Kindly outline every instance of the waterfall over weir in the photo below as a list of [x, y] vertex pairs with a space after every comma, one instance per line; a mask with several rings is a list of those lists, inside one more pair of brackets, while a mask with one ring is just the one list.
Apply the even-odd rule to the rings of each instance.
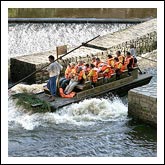
[[49, 50], [53, 50], [58, 46], [64, 45], [68, 45], [68, 47], [75, 47], [88, 40], [98, 35], [103, 35], [124, 29], [133, 25], [134, 24], [67, 24], [61, 23], [55, 24], [51, 23], [35, 24], [30, 23], [28, 24], [9, 24], [8, 41], [8, 45], [9, 51], [8, 49], [9, 58], [12, 57], [28, 54], [47, 51]]

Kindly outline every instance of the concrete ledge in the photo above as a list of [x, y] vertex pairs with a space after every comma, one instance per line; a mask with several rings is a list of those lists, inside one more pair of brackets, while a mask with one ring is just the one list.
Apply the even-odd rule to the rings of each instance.
[[[128, 92], [128, 114], [136, 119], [140, 120], [151, 125], [155, 127], [157, 126], [157, 98], [150, 96], [144, 93], [144, 94], [141, 92], [136, 91], [138, 90], [133, 89]], [[141, 88], [140, 86], [139, 88]]]
[[152, 18], [145, 18], [127, 19], [111, 18], [8, 18], [8, 22], [11, 23], [141, 23], [149, 20]]

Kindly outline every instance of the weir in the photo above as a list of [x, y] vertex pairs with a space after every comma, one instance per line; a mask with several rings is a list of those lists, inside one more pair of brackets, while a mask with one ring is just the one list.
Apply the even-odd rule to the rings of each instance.
[[[122, 53], [125, 54], [125, 52], [129, 50], [130, 46], [130, 44], [134, 44], [137, 50], [137, 54], [140, 55], [138, 54], [149, 52], [155, 50], [157, 47], [157, 34], [156, 27], [157, 19], [153, 19], [146, 22], [139, 24], [133, 26], [121, 31], [99, 37], [93, 41], [77, 50], [71, 53], [59, 61], [64, 67], [64, 69], [71, 62], [76, 62], [80, 60], [82, 60], [85, 62], [90, 62], [93, 56], [99, 57], [103, 60], [107, 59], [107, 55], [110, 53], [114, 54], [116, 50], [121, 50]], [[21, 56], [13, 58], [10, 59], [11, 63], [10, 66], [11, 74], [11, 78], [13, 82], [18, 81], [26, 76], [42, 67], [48, 63], [48, 56], [51, 54], [55, 56], [56, 58], [56, 50], [52, 50], [54, 51], [50, 51], [44, 52], [28, 55]], [[44, 72], [38, 72], [32, 77], [27, 80], [28, 83], [39, 83], [43, 82], [48, 79], [48, 73]], [[24, 69], [19, 69], [22, 68]]]
[[149, 20], [151, 18], [143, 18], [131, 19], [129, 18], [125, 19], [113, 18], [8, 18], [8, 22], [11, 23], [141, 23]]

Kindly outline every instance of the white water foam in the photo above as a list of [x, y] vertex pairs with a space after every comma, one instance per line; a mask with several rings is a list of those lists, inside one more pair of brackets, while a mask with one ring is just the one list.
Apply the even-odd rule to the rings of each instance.
[[28, 23], [30, 24], [9, 24], [8, 38], [9, 58], [27, 54], [37, 53], [38, 52], [42, 52], [50, 50], [54, 50], [56, 46], [67, 45], [68, 45], [68, 48], [76, 47], [78, 45], [100, 34], [100, 35], [104, 35], [108, 33], [112, 33], [131, 26], [133, 24], [66, 24], [62, 23], [56, 24], [47, 23], [39, 24], [32, 24]]
[[31, 130], [32, 130], [39, 126], [47, 127], [51, 124], [63, 124], [61, 123], [69, 124], [82, 125], [87, 126], [95, 123], [99, 121], [112, 121], [125, 120], [127, 115], [127, 106], [123, 104], [121, 100], [118, 98], [114, 98], [112, 101], [105, 99], [91, 98], [93, 99], [83, 100], [82, 102], [70, 105], [60, 109], [53, 113], [39, 113], [31, 114], [25, 113], [21, 107], [16, 107], [15, 103], [13, 100], [9, 99], [9, 115], [8, 113], [9, 127], [11, 122], [12, 123], [13, 123], [21, 125], [24, 129]]
[[11, 88], [10, 92], [12, 93], [10, 94], [21, 93], [25, 92], [28, 93], [38, 93], [43, 91], [43, 86], [47, 84], [45, 83], [41, 84], [31, 84], [33, 85], [19, 84], [17, 85], [12, 88]]

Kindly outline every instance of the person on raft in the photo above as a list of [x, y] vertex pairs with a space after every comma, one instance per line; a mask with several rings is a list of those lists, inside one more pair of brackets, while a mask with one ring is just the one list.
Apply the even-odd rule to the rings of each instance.
[[64, 94], [66, 94], [66, 95], [72, 92], [75, 86], [82, 82], [82, 80], [85, 80], [86, 78], [86, 76], [84, 70], [83, 71], [82, 66], [78, 66], [80, 67], [77, 67], [76, 72], [76, 74], [72, 76], [71, 81], [70, 79], [69, 86], [68, 84], [65, 90], [64, 89]]
[[54, 56], [52, 55], [51, 54], [48, 58], [50, 62], [50, 64], [47, 68], [46, 70], [49, 72], [49, 80], [47, 84], [47, 88], [48, 88], [51, 94], [49, 101], [54, 101], [55, 99], [57, 89], [56, 88], [56, 84], [57, 78], [60, 74], [60, 72], [63, 68], [62, 64], [61, 66], [57, 61], [54, 61]]

